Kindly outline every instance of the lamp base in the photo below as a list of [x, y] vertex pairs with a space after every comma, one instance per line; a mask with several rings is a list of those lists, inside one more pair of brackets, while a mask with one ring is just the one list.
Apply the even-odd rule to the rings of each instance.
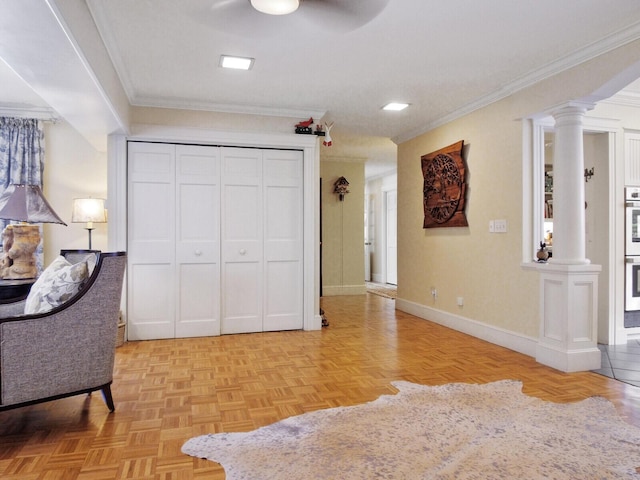
[[36, 225], [13, 224], [6, 227], [2, 234], [3, 238], [3, 243], [2, 252], [0, 256], [0, 278], [5, 279], [28, 279], [35, 278], [37, 274], [36, 259], [34, 254], [40, 241], [39, 227]]

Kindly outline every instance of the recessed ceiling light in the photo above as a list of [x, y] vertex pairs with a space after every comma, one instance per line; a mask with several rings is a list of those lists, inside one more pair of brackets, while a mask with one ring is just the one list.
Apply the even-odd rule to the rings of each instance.
[[253, 58], [242, 57], [223, 55], [221, 55], [220, 60], [220, 67], [226, 68], [248, 70], [252, 68], [254, 62]]
[[383, 107], [383, 110], [394, 111], [399, 111], [403, 110], [409, 106], [409, 104], [405, 103], [404, 103], [393, 102], [389, 103]]

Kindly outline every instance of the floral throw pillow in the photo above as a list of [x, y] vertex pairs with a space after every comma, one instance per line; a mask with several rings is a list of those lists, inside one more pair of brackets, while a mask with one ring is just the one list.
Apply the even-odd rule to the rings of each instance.
[[48, 266], [33, 285], [27, 298], [25, 305], [25, 314], [44, 313], [60, 305], [75, 295], [80, 289], [89, 276], [87, 262], [83, 261], [73, 265], [60, 255]]

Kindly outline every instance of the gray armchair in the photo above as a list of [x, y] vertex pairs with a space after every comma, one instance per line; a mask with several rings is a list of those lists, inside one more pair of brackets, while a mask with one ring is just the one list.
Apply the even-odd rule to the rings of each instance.
[[[44, 313], [24, 314], [25, 300], [11, 304], [0, 305], [0, 411], [75, 395], [101, 390], [109, 411], [115, 410], [111, 392], [118, 321], [126, 256], [124, 252], [104, 253], [94, 251], [96, 258], [95, 267], [78, 292], [59, 305]], [[77, 263], [90, 252], [65, 250], [61, 254], [72, 264]]]

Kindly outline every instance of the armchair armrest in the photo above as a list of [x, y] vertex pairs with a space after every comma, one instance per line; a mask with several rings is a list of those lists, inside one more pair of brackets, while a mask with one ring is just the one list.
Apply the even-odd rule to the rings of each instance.
[[19, 301], [10, 303], [0, 304], [0, 319], [9, 317], [13, 317], [23, 315], [24, 311], [26, 299], [24, 299]]

